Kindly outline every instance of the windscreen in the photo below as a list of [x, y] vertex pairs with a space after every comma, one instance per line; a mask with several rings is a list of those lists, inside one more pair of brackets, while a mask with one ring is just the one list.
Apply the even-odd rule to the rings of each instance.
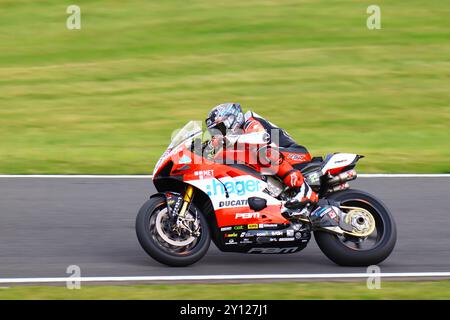
[[179, 130], [174, 132], [169, 148], [174, 148], [181, 144], [182, 143], [192, 138], [201, 134], [202, 134], [202, 126], [200, 121], [189, 121], [183, 128]]

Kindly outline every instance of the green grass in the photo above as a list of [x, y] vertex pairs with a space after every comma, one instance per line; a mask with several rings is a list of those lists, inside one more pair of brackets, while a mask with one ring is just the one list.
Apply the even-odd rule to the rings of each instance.
[[173, 300], [198, 299], [231, 300], [236, 299], [281, 299], [366, 299], [450, 299], [450, 281], [410, 282], [385, 282], [381, 282], [381, 289], [368, 290], [365, 282], [331, 282], [327, 283], [315, 282], [303, 283], [293, 282], [289, 283], [241, 284], [188, 284], [166, 285], [112, 286], [83, 286], [78, 290], [69, 290], [64, 287], [34, 287], [22, 286], [0, 289], [0, 300], [9, 299], [131, 299], [165, 299]]
[[315, 156], [333, 152], [351, 152], [367, 155], [360, 163], [360, 172], [450, 172], [450, 5], [440, 0], [416, 1], [378, 0], [382, 14], [382, 30], [370, 31], [366, 28], [366, 8], [370, 3], [358, 1], [229, 0], [224, 2], [202, 0], [138, 1], [75, 1], [81, 7], [82, 29], [77, 31], [66, 30], [66, 7], [74, 1], [0, 0], [0, 174], [62, 173], [135, 174], [148, 173], [168, 143], [172, 130], [191, 120], [202, 120], [211, 107], [221, 102], [237, 101], [286, 129]]

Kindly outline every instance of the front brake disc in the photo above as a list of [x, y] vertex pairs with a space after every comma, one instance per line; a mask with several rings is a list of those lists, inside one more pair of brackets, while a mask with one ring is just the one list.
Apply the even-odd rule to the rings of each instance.
[[180, 247], [186, 246], [192, 243], [196, 238], [197, 237], [190, 236], [183, 240], [173, 239], [163, 230], [162, 225], [162, 220], [165, 214], [166, 216], [167, 214], [167, 209], [165, 210], [161, 210], [158, 214], [156, 218], [155, 224], [157, 233], [164, 241], [173, 246]]

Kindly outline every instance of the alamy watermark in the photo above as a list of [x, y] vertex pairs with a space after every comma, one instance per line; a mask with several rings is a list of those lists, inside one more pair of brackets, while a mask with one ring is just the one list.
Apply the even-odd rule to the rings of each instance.
[[375, 265], [372, 265], [368, 267], [366, 271], [368, 275], [367, 281], [366, 282], [368, 290], [381, 289], [381, 280], [380, 271], [381, 271], [380, 267]]
[[71, 265], [67, 267], [66, 272], [66, 273], [71, 275], [67, 278], [70, 278], [66, 281], [66, 285], [67, 289], [71, 290], [76, 289], [81, 289], [81, 280], [80, 282], [81, 274], [81, 268], [77, 265]]
[[66, 21], [66, 26], [68, 30], [80, 30], [81, 28], [81, 10], [79, 6], [75, 5], [69, 5], [66, 10], [66, 13], [69, 14], [69, 15]]
[[370, 30], [377, 30], [381, 29], [381, 8], [377, 5], [369, 5], [366, 11], [369, 15], [366, 21], [367, 28]]

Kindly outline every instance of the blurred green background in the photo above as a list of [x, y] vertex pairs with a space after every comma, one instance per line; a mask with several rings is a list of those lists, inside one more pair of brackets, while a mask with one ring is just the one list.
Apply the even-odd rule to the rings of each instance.
[[136, 285], [100, 286], [82, 285], [80, 290], [69, 290], [63, 286], [30, 286], [0, 287], [0, 300], [80, 300], [99, 300], [103, 299], [116, 300], [157, 300], [161, 299], [176, 300], [195, 300], [199, 299], [220, 300], [250, 300], [254, 299], [259, 300], [306, 300], [328, 299], [339, 300], [345, 299], [362, 300], [390, 300], [394, 299], [409, 300], [425, 299], [430, 300], [439, 300], [450, 299], [450, 281], [440, 280], [442, 281], [415, 281], [409, 282], [383, 281], [379, 290], [369, 290], [365, 281], [359, 282], [285, 282], [232, 284], [228, 283], [210, 284], [200, 284], [196, 283], [184, 284]]
[[[148, 174], [168, 143], [172, 132], [189, 120], [203, 120], [210, 108], [222, 102], [236, 101], [289, 131], [298, 142], [308, 147], [313, 155], [323, 155], [329, 152], [351, 152], [367, 155], [360, 164], [361, 172], [450, 172], [450, 4], [441, 0], [415, 1], [375, 1], [381, 7], [382, 29], [371, 31], [366, 28], [367, 7], [374, 2], [358, 1], [229, 0], [220, 2], [203, 0], [185, 1], [62, 1], [0, 0], [0, 173], [9, 174], [53, 173]], [[81, 30], [66, 30], [66, 8], [70, 3], [81, 6]]]

